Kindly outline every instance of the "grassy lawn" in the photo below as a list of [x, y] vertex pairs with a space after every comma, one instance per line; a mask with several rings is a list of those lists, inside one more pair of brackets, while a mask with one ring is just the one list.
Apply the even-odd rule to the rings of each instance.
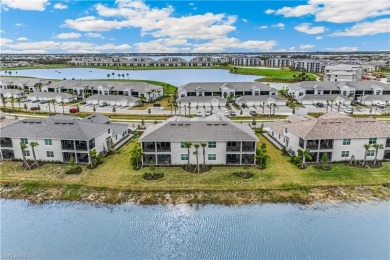
[[[164, 110], [170, 110], [170, 108], [169, 103], [173, 101], [173, 97], [171, 96], [169, 97], [165, 97], [161, 100], [156, 102], [155, 104], [160, 104], [161, 107], [164, 107]], [[129, 108], [129, 110], [144, 110], [148, 108], [153, 107], [154, 104], [152, 103], [145, 103], [141, 106], [133, 107]]]
[[354, 168], [340, 164], [335, 164], [330, 172], [323, 172], [311, 166], [305, 170], [301, 170], [289, 162], [289, 158], [282, 156], [280, 151], [275, 148], [261, 136], [261, 141], [267, 143], [268, 152], [271, 157], [266, 170], [259, 170], [254, 168], [249, 170], [255, 173], [255, 177], [245, 180], [231, 174], [236, 171], [243, 171], [241, 167], [225, 167], [220, 166], [214, 167], [209, 172], [198, 175], [189, 173], [178, 167], [157, 167], [155, 172], [164, 172], [165, 177], [156, 181], [147, 181], [142, 178], [142, 174], [149, 169], [145, 168], [137, 172], [131, 168], [129, 162], [129, 150], [138, 140], [132, 140], [123, 147], [114, 155], [105, 159], [104, 163], [96, 169], [90, 170], [83, 167], [83, 173], [79, 175], [60, 177], [55, 171], [66, 166], [59, 164], [47, 164], [38, 169], [29, 171], [23, 171], [19, 169], [20, 162], [1, 162], [0, 167], [1, 182], [37, 181], [42, 184], [53, 185], [80, 185], [103, 189], [108, 188], [116, 190], [147, 191], [250, 191], [262, 189], [290, 189], [323, 186], [370, 185], [390, 183], [390, 163], [384, 163], [382, 169], [366, 169]]
[[[281, 69], [279, 70], [271, 69], [246, 68], [238, 67], [236, 72], [233, 73], [248, 75], [256, 75], [263, 76], [265, 77], [258, 80], [256, 81], [269, 82], [279, 82], [283, 83], [286, 82], [290, 82], [290, 80], [293, 76], [294, 75], [299, 76], [300, 72], [288, 70], [289, 69]], [[315, 75], [311, 73], [307, 73], [307, 75], [309, 75], [310, 80], [315, 80], [316, 76]]]

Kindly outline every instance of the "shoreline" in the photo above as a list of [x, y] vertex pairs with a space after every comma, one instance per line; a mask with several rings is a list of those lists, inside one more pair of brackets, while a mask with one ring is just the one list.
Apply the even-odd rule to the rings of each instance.
[[121, 190], [102, 188], [97, 188], [80, 185], [45, 186], [40, 186], [36, 183], [3, 183], [0, 187], [0, 199], [24, 199], [34, 203], [42, 203], [54, 201], [60, 201], [83, 202], [95, 204], [109, 204], [134, 203], [138, 205], [165, 205], [188, 204], [205, 204], [238, 205], [264, 203], [295, 203], [305, 205], [321, 202], [363, 202], [379, 200], [390, 200], [390, 184], [351, 186], [305, 187], [286, 189], [270, 189], [254, 190], [232, 191], [141, 191]]

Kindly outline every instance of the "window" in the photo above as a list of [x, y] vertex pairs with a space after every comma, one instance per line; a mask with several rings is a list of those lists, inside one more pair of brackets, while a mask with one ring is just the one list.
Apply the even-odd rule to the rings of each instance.
[[181, 160], [188, 160], [188, 154], [181, 154]]
[[216, 159], [216, 154], [208, 154], [208, 160], [211, 161], [215, 161]]
[[208, 148], [216, 148], [216, 142], [208, 142]]
[[50, 139], [45, 139], [45, 145], [52, 145], [52, 140]]
[[28, 139], [26, 138], [21, 138], [21, 143], [28, 144]]
[[30, 156], [30, 151], [29, 150], [25, 150], [24, 153], [25, 156]]
[[376, 144], [377, 140], [377, 138], [369, 138], [369, 144]]
[[374, 156], [375, 154], [375, 150], [368, 150], [367, 152], [367, 156]]
[[52, 157], [50, 158], [54, 157], [54, 152], [52, 151], [46, 151], [47, 157]]
[[341, 157], [349, 157], [349, 151], [342, 151]]
[[181, 148], [187, 148], [185, 146], [185, 142], [181, 142]]
[[343, 145], [350, 145], [351, 143], [351, 139], [343, 139]]

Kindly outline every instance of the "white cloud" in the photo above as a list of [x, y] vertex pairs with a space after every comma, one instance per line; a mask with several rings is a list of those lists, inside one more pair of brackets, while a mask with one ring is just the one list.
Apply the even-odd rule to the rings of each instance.
[[321, 40], [325, 37], [322, 36], [318, 36], [317, 35], [316, 40]]
[[347, 1], [325, 0], [309, 0], [307, 5], [301, 5], [293, 7], [286, 7], [276, 10], [266, 10], [265, 14], [271, 14], [282, 15], [285, 17], [298, 17], [306, 15], [314, 15], [316, 21], [324, 21], [336, 23], [344, 23], [361, 21], [367, 18], [381, 16], [390, 14], [390, 6], [388, 0], [356, 1]]
[[81, 34], [79, 33], [69, 32], [71, 33], [63, 33], [57, 34], [55, 38], [62, 39], [72, 39], [81, 37]]
[[373, 22], [368, 22], [358, 23], [353, 26], [342, 31], [335, 32], [330, 35], [335, 36], [353, 36], [372, 35], [382, 33], [390, 33], [390, 18], [385, 18], [387, 19], [383, 19], [377, 20]]
[[281, 23], [277, 23], [277, 24], [272, 25], [272, 27], [276, 28], [285, 29], [285, 24]]
[[190, 6], [194, 6], [195, 4], [191, 2], [192, 3], [187, 4]]
[[45, 54], [48, 52], [45, 50], [32, 50], [34, 49], [30, 50], [15, 50], [5, 49], [7, 50], [2, 50], [2, 53], [5, 54]]
[[301, 44], [299, 47], [300, 50], [305, 50], [310, 49], [316, 47], [314, 45], [308, 44]]
[[312, 25], [309, 23], [303, 23], [295, 27], [294, 28], [294, 29], [300, 32], [302, 32], [308, 34], [317, 34], [322, 33], [324, 32], [326, 28], [323, 26], [317, 26], [309, 27]]
[[248, 21], [248, 20], [244, 18], [241, 20], [245, 23], [249, 22]]
[[81, 31], [109, 31], [114, 29], [129, 28], [141, 28], [141, 35], [151, 35], [154, 37], [185, 38], [200, 39], [213, 39], [222, 38], [237, 28], [232, 25], [236, 22], [237, 17], [224, 14], [217, 14], [209, 13], [177, 17], [174, 17], [174, 8], [170, 6], [163, 8], [153, 8], [138, 0], [134, 1], [122, 0], [118, 0], [116, 8], [111, 8], [101, 4], [94, 5], [100, 17], [116, 17], [112, 20], [107, 20], [93, 16], [88, 16], [80, 18], [74, 20], [70, 19], [65, 20], [65, 26]]
[[22, 23], [16, 23], [15, 26], [19, 27], [24, 26], [26, 25]]
[[110, 52], [125, 52], [131, 49], [131, 46], [127, 44], [115, 45], [111, 43], [101, 45], [97, 45], [93, 43], [87, 42], [65, 42], [49, 41], [27, 42], [23, 42], [13, 43], [13, 40], [3, 38], [1, 41], [2, 48], [8, 52], [6, 53], [45, 53], [49, 51], [62, 52], [76, 53]]
[[20, 37], [16, 39], [19, 41], [24, 41], [29, 39], [25, 37], [24, 37]]
[[18, 9], [32, 11], [44, 11], [47, 4], [48, 6], [49, 2], [48, 0], [2, 0], [2, 7], [5, 8]]
[[223, 39], [216, 39], [212, 41], [207, 43], [199, 44], [195, 45], [195, 48], [191, 51], [196, 52], [221, 52], [234, 49], [242, 49], [256, 51], [269, 51], [273, 49], [277, 45], [277, 41], [261, 41], [251, 40], [243, 42], [236, 38], [225, 38]]
[[104, 39], [106, 38], [99, 33], [86, 33], [85, 36], [89, 38], [99, 38]]
[[339, 47], [337, 48], [326, 48], [325, 50], [329, 51], [340, 52], [348, 52], [357, 51], [358, 49], [358, 47]]
[[265, 26], [260, 26], [257, 28], [262, 29], [267, 29], [269, 27], [267, 26], [263, 25]]
[[183, 39], [177, 40], [179, 39], [164, 38], [161, 39], [153, 40], [148, 42], [144, 42], [136, 43], [135, 45], [140, 53], [144, 53], [153, 52], [159, 53], [180, 52], [187, 52], [191, 49], [188, 47], [181, 47], [184, 45], [188, 45], [187, 41]]
[[67, 5], [60, 3], [56, 3], [53, 7], [54, 9], [58, 9], [63, 10], [64, 9], [68, 9], [68, 5]]
[[295, 47], [293, 46], [289, 48], [289, 52], [290, 50], [291, 52], [295, 51]]

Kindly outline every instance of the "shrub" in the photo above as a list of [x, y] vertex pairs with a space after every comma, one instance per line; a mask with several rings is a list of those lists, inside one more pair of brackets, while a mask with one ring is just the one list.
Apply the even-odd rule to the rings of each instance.
[[80, 174], [82, 172], [82, 168], [79, 166], [72, 166], [70, 167], [65, 170], [65, 174]]
[[143, 174], [143, 178], [146, 180], [156, 180], [160, 179], [164, 177], [164, 173], [163, 173], [147, 172]]
[[254, 175], [255, 174], [251, 172], [247, 172], [248, 171], [244, 172], [234, 172], [233, 175], [241, 178], [248, 179], [253, 177]]

